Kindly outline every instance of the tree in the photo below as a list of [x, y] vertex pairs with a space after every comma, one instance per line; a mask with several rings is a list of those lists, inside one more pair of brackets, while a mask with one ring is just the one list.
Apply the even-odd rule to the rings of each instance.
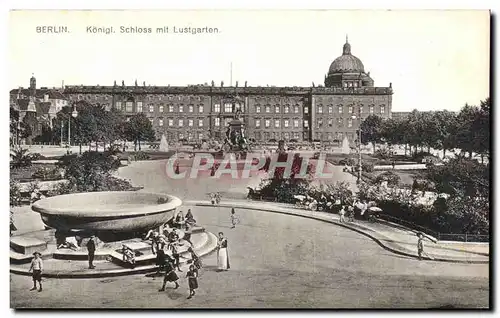
[[402, 118], [398, 119], [387, 119], [383, 121], [382, 126], [381, 132], [382, 138], [390, 144], [403, 144], [405, 147], [405, 155], [406, 157], [407, 147], [410, 138], [408, 129], [409, 123], [406, 119]]
[[476, 140], [474, 144], [474, 150], [481, 154], [481, 159], [485, 155], [490, 156], [490, 135], [491, 131], [490, 116], [490, 106], [491, 108], [490, 98], [488, 97], [485, 101], [481, 101], [479, 111], [476, 116], [473, 126], [474, 131]]
[[12, 150], [11, 151], [10, 155], [11, 159], [10, 164], [11, 168], [15, 169], [19, 168], [28, 167], [32, 165], [32, 161], [36, 159], [37, 155], [35, 154], [30, 154], [28, 149], [24, 149], [20, 147], [17, 148]]
[[433, 133], [435, 134], [435, 142], [431, 146], [436, 149], [440, 149], [443, 150], [443, 159], [446, 155], [446, 150], [449, 149], [454, 148], [454, 137], [456, 130], [456, 114], [446, 110], [441, 111], [433, 112], [433, 120], [436, 124], [436, 128]]
[[[62, 157], [58, 162], [58, 166], [65, 170], [64, 177], [69, 181], [67, 186], [59, 191], [63, 193], [97, 191], [127, 190], [131, 188], [130, 184], [125, 181], [121, 182], [112, 176], [111, 172], [115, 171], [119, 166], [120, 162], [118, 158], [110, 152], [86, 152], [81, 155], [67, 155]], [[125, 188], [119, 186], [124, 184]]]
[[424, 120], [421, 112], [415, 109], [411, 112], [406, 119], [405, 123], [408, 134], [408, 143], [410, 147], [414, 147], [414, 154], [416, 154], [418, 150], [418, 146], [422, 147], [424, 140], [425, 129]]
[[485, 165], [481, 164], [476, 161], [460, 157], [451, 160], [443, 166], [430, 166], [427, 170], [427, 178], [435, 183], [436, 191], [447, 193], [453, 196], [459, 196], [482, 197], [489, 198], [490, 186], [490, 174], [489, 165]]
[[129, 127], [125, 128], [128, 133], [129, 137], [134, 141], [135, 147], [135, 151], [138, 144], [139, 150], [141, 150], [141, 141], [152, 141], [155, 137], [155, 133], [153, 129], [150, 120], [146, 116], [146, 115], [142, 113], [138, 113], [132, 117], [129, 122]]
[[383, 121], [381, 117], [374, 115], [369, 115], [361, 124], [361, 142], [366, 145], [368, 142], [372, 142], [374, 150], [374, 152], [376, 148], [376, 144], [382, 141], [383, 134], [382, 123]]
[[48, 124], [44, 123], [42, 125], [41, 133], [37, 136], [34, 139], [35, 142], [44, 143], [52, 143], [56, 137], [58, 135], [54, 135], [54, 132]]
[[479, 116], [480, 118], [479, 110], [477, 107], [466, 104], [459, 113], [457, 117], [457, 128], [455, 136], [455, 142], [456, 146], [469, 154], [469, 158], [472, 158], [472, 153], [477, 147], [477, 140], [476, 136], [478, 127], [474, 124]]

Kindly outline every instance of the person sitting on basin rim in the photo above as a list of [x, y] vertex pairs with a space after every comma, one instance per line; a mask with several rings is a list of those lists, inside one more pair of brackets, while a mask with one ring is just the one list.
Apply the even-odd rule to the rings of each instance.
[[159, 291], [160, 292], [165, 291], [166, 283], [169, 282], [174, 282], [175, 284], [175, 289], [179, 288], [179, 283], [178, 285], [177, 281], [179, 278], [174, 269], [173, 260], [167, 255], [165, 259], [165, 266], [164, 264], [165, 270], [165, 274], [162, 287]]
[[195, 220], [193, 215], [190, 208], [189, 210], [188, 208], [188, 211], [185, 217], [185, 220], [186, 224], [189, 224], [193, 226], [196, 225], [196, 220]]
[[173, 224], [175, 228], [180, 229], [184, 226], [185, 222], [185, 219], [182, 211], [180, 211], [175, 218], [174, 224]]

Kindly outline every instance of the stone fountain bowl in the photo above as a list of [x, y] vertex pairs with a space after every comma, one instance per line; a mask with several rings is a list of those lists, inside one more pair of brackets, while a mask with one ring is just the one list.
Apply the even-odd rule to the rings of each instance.
[[39, 213], [43, 221], [47, 226], [60, 230], [79, 230], [99, 232], [135, 232], [146, 231], [164, 224], [174, 216], [175, 209], [183, 203], [179, 198], [169, 195], [143, 192], [125, 191], [115, 192], [94, 192], [80, 193], [56, 196], [39, 200], [32, 205], [32, 210]]

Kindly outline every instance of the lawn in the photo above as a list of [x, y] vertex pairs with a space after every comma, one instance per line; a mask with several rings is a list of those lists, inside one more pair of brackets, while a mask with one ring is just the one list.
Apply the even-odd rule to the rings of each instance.
[[[340, 165], [340, 161], [347, 158], [353, 158], [357, 164], [359, 158], [358, 154], [331, 154], [329, 153], [325, 155], [327, 161], [334, 165]], [[374, 165], [392, 165], [392, 159], [383, 159], [377, 158], [372, 155], [368, 154], [362, 154], [362, 162], [366, 162], [370, 163]], [[411, 158], [406, 157], [398, 155], [399, 156], [394, 156], [395, 161], [395, 165], [414, 164], [417, 162], [411, 161]]]
[[52, 169], [56, 166], [53, 164], [33, 164], [32, 166], [28, 167], [12, 169], [10, 169], [10, 176], [11, 180], [17, 181], [20, 182], [28, 182], [35, 181], [35, 180], [32, 176], [34, 172], [40, 169], [45, 168]]
[[[425, 170], [388, 170], [395, 173], [400, 176], [401, 179], [400, 184], [401, 186], [405, 185], [408, 186], [412, 186], [415, 178], [421, 178], [425, 175]], [[386, 171], [375, 171], [368, 174], [374, 179], [379, 175], [385, 172]]]

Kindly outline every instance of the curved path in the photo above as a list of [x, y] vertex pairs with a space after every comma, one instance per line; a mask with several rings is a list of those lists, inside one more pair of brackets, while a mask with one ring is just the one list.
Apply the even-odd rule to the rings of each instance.
[[[161, 280], [139, 275], [106, 279], [67, 280], [61, 279], [46, 279], [43, 293], [28, 292], [32, 281], [27, 277], [11, 275], [11, 303], [13, 307], [103, 307], [168, 308], [177, 307], [232, 308], [240, 307], [269, 308], [428, 308], [448, 306], [464, 308], [489, 306], [489, 266], [480, 264], [460, 264], [420, 261], [391, 253], [383, 249], [372, 240], [356, 232], [324, 222], [287, 215], [240, 209], [236, 210], [242, 222], [234, 229], [230, 229], [229, 208], [192, 207], [196, 220], [212, 233], [225, 232], [229, 241], [231, 271], [216, 273], [216, 258], [214, 254], [204, 257], [205, 267], [201, 273], [199, 290], [193, 299], [187, 300], [187, 283], [181, 272], [181, 288], [160, 293]], [[185, 199], [206, 199], [205, 192], [218, 191], [216, 187], [245, 186], [237, 183], [228, 184], [211, 179], [191, 180], [182, 188], [180, 182], [173, 186], [161, 174], [161, 162], [139, 162], [120, 171], [121, 175], [131, 179], [137, 185], [144, 185], [147, 190], [171, 193]]]

